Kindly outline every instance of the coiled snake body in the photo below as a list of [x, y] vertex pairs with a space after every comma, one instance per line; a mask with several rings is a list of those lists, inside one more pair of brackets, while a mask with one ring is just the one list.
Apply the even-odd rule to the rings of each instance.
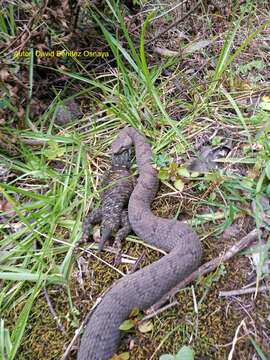
[[172, 219], [166, 219], [155, 216], [152, 212], [150, 206], [157, 192], [159, 183], [156, 171], [151, 164], [152, 153], [151, 148], [144, 136], [140, 135], [134, 128], [126, 127], [120, 133], [112, 145], [112, 152], [116, 154], [129, 149], [134, 143], [139, 174], [138, 182], [129, 200], [128, 210], [130, 223], [134, 232], [147, 243], [165, 250], [168, 254], [152, 264], [119, 280], [108, 292], [92, 314], [83, 334], [77, 358], [79, 360], [108, 360], [116, 352], [120, 335], [119, 326], [127, 318], [134, 307], [142, 309], [148, 308], [179, 282], [199, 266], [201, 257], [201, 247], [199, 239], [189, 226], [182, 222]]

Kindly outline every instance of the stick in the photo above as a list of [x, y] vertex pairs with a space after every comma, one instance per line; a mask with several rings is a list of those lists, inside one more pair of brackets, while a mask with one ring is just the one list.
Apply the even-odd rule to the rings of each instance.
[[77, 330], [76, 330], [74, 335], [71, 341], [67, 347], [63, 355], [60, 360], [67, 360], [69, 357], [69, 355], [74, 345], [81, 333], [81, 332], [86, 324], [87, 324], [94, 311], [99, 304], [102, 300], [105, 295], [110, 291], [113, 286], [112, 284], [109, 288], [106, 289], [96, 301]]
[[90, 317], [91, 313], [92, 312], [89, 312], [84, 320], [81, 324], [80, 326], [76, 331], [74, 336], [66, 349], [64, 354], [63, 355], [60, 360], [64, 360], [68, 359], [68, 357], [73, 346], [79, 336], [81, 332], [81, 331], [87, 322]]
[[[11, 48], [17, 42], [21, 43], [17, 46], [17, 47], [6, 54], [7, 55], [9, 55], [19, 49], [23, 49], [24, 46], [31, 37], [31, 30], [32, 26], [38, 15], [40, 15], [40, 18], [43, 13], [44, 13], [46, 9], [48, 4], [48, 0], [44, 0], [44, 5], [37, 9], [36, 11], [25, 26], [24, 25], [24, 29], [5, 49], [6, 53], [7, 51], [7, 50]], [[28, 32], [27, 38], [23, 39], [24, 35]]]
[[129, 274], [132, 273], [136, 272], [139, 268], [141, 264], [145, 257], [145, 251], [143, 251], [140, 256], [136, 261], [129, 273]]
[[176, 300], [174, 300], [174, 301], [160, 308], [156, 311], [154, 311], [148, 315], [144, 316], [140, 322], [141, 323], [154, 317], [158, 315], [166, 310], [170, 309], [170, 308], [175, 306], [179, 304], [180, 303]]
[[85, 318], [82, 322], [78, 329], [76, 330], [74, 335], [71, 341], [67, 347], [63, 355], [60, 360], [67, 360], [75, 342], [76, 342], [81, 333], [82, 330], [87, 323], [91, 316], [94, 310], [101, 301], [101, 298], [98, 298], [98, 299], [91, 309], [90, 310]]
[[237, 328], [233, 339], [232, 346], [231, 350], [230, 351], [228, 358], [228, 360], [232, 360], [234, 351], [238, 338], [238, 334], [241, 328], [241, 327], [245, 325], [245, 319], [243, 319]]
[[179, 291], [181, 289], [185, 287], [199, 277], [213, 271], [223, 262], [228, 260], [245, 248], [252, 242], [258, 239], [261, 233], [260, 230], [254, 229], [253, 230], [230, 248], [222, 255], [204, 264], [179, 283], [167, 293], [163, 295], [161, 299], [154, 304], [148, 309], [146, 311], [147, 316], [151, 313], [155, 312], [165, 303], [172, 297], [176, 295]]
[[219, 293], [219, 297], [226, 297], [242, 295], [247, 294], [254, 293], [257, 291], [261, 292], [264, 291], [270, 290], [270, 287], [266, 285], [263, 285], [258, 288], [254, 287], [243, 289], [234, 290], [228, 291], [220, 291]]
[[65, 329], [57, 315], [54, 309], [49, 296], [45, 287], [44, 286], [43, 291], [44, 295], [48, 306], [50, 311], [53, 318], [56, 322], [57, 326], [61, 332], [66, 333]]

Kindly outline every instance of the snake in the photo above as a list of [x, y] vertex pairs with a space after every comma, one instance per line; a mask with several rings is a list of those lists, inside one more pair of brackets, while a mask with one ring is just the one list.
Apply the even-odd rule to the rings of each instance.
[[169, 219], [156, 216], [151, 209], [151, 204], [155, 197], [159, 187], [158, 173], [152, 162], [152, 151], [151, 146], [144, 135], [140, 134], [136, 129], [128, 126], [122, 129], [112, 144], [111, 150], [113, 154], [119, 154], [130, 149], [134, 146], [139, 176], [128, 203], [128, 216], [133, 232], [148, 244], [164, 250], [167, 254], [153, 263], [123, 277], [116, 282], [93, 311], [85, 327], [77, 355], [77, 360], [108, 360], [116, 353], [120, 339], [120, 325], [127, 319], [134, 308], [144, 310], [150, 307], [179, 282], [200, 266], [202, 250], [199, 238], [189, 225], [176, 219]]

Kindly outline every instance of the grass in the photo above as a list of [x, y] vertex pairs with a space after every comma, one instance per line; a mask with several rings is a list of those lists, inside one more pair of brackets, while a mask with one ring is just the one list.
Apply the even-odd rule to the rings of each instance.
[[[27, 67], [27, 89], [25, 100], [24, 128], [10, 126], [18, 114], [19, 106], [13, 100], [8, 88], [1, 86], [4, 98], [0, 108], [13, 115], [3, 126], [0, 133], [16, 140], [16, 155], [10, 155], [7, 140], [0, 158], [0, 164], [16, 175], [1, 184], [2, 197], [16, 210], [16, 215], [8, 219], [8, 230], [5, 223], [0, 225], [0, 278], [1, 284], [0, 307], [0, 351], [2, 358], [14, 359], [25, 354], [24, 342], [31, 329], [31, 317], [38, 308], [44, 286], [61, 289], [66, 295], [65, 317], [73, 319], [65, 322], [71, 335], [74, 329], [70, 324], [78, 326], [79, 299], [74, 288], [74, 273], [77, 267], [73, 253], [74, 246], [81, 234], [81, 222], [87, 212], [99, 202], [98, 180], [107, 166], [109, 146], [120, 129], [127, 124], [138, 129], [150, 139], [156, 160], [166, 156], [168, 161], [157, 163], [160, 169], [167, 169], [169, 163], [176, 164], [176, 173], [188, 158], [198, 155], [195, 144], [200, 135], [207, 137], [217, 129], [222, 139], [233, 138], [232, 157], [223, 159], [222, 170], [194, 178], [180, 176], [184, 183], [182, 194], [175, 189], [173, 172], [163, 183], [161, 204], [166, 216], [173, 216], [172, 210], [166, 212], [166, 201], [162, 202], [164, 197], [173, 205], [174, 197], [168, 195], [171, 191], [182, 200], [175, 209], [180, 212], [185, 208], [189, 219], [198, 232], [202, 232], [207, 256], [213, 256], [218, 249], [209, 243], [209, 234], [220, 234], [237, 219], [244, 215], [253, 215], [258, 226], [259, 218], [252, 214], [249, 207], [251, 200], [268, 191], [270, 180], [266, 170], [270, 160], [269, 141], [269, 113], [254, 106], [251, 110], [240, 101], [246, 99], [261, 88], [261, 84], [251, 85], [251, 89], [237, 90], [231, 86], [237, 77], [238, 62], [243, 63], [254, 40], [263, 36], [263, 32], [270, 24], [270, 20], [264, 20], [256, 27], [246, 30], [244, 26], [255, 19], [250, 11], [251, 1], [240, 11], [236, 8], [226, 31], [216, 37], [222, 45], [217, 57], [211, 48], [202, 50], [203, 57], [214, 61], [214, 67], [188, 76], [184, 63], [190, 63], [189, 69], [193, 70], [193, 54], [185, 54], [180, 63], [178, 58], [155, 59], [144, 46], [146, 37], [155, 21], [152, 13], [144, 18], [138, 40], [134, 40], [119, 4], [111, 1], [103, 13], [87, 6], [83, 12], [98, 25], [115, 61], [114, 67], [94, 76], [80, 58], [72, 58], [72, 66], [62, 68], [35, 64], [33, 56], [28, 59], [13, 61], [20, 68]], [[216, 274], [209, 275], [196, 286], [200, 314], [194, 314], [192, 298], [185, 293], [179, 295], [180, 304], [187, 303], [184, 307], [190, 316], [190, 320], [179, 324], [177, 311], [168, 312], [160, 319], [155, 320], [155, 336], [147, 338], [146, 344], [158, 355], [166, 351], [173, 352], [192, 338], [197, 352], [207, 352], [215, 343], [205, 328], [199, 325], [200, 334], [206, 333], [204, 344], [194, 327], [208, 311], [207, 306], [214, 313], [215, 309], [212, 305], [217, 289], [228, 280], [221, 267]], [[42, 70], [50, 72], [56, 77], [65, 76], [66, 82], [62, 89], [53, 88], [50, 94], [52, 99], [45, 112], [35, 119], [31, 114], [35, 93], [35, 74]], [[57, 108], [67, 96], [87, 103], [87, 115], [63, 128], [56, 124]], [[0, 15], [1, 39], [8, 45], [22, 29], [15, 10], [20, 10], [20, 1], [18, 6], [11, 4], [2, 9]], [[263, 259], [269, 257], [269, 239], [266, 247], [260, 247], [260, 261], [257, 271], [257, 285], [262, 275]], [[140, 245], [129, 238], [125, 250], [136, 256]], [[53, 40], [66, 48], [62, 35], [46, 24], [47, 28], [54, 34]], [[180, 93], [172, 91], [174, 78], [185, 85]], [[261, 358], [264, 352], [252, 337], [250, 341]], [[112, 276], [106, 273], [107, 280], [98, 289], [109, 284]], [[140, 359], [146, 356], [141, 349], [136, 348]], [[171, 68], [175, 71], [168, 77], [163, 73]], [[93, 269], [99, 272], [99, 255]], [[147, 254], [149, 263], [157, 256]], [[211, 23], [210, 15], [205, 12], [203, 16]], [[180, 118], [172, 116], [180, 109]], [[245, 30], [248, 34], [241, 40], [241, 35]], [[237, 326], [233, 320], [232, 332]], [[137, 250], [130, 250], [131, 243]], [[227, 272], [233, 271], [228, 264]], [[226, 335], [220, 337], [225, 343]], [[173, 342], [175, 331], [177, 341]], [[223, 244], [218, 244], [219, 252]], [[113, 271], [108, 266], [106, 272]], [[259, 10], [252, 7], [253, 13]]]

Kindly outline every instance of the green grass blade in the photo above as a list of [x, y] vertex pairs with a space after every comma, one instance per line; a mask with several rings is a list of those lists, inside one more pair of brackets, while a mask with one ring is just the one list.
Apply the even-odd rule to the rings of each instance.
[[269, 360], [260, 348], [259, 346], [252, 337], [249, 337], [251, 342], [256, 350], [258, 355], [259, 355], [261, 360]]
[[221, 86], [221, 90], [222, 92], [229, 101], [232, 106], [237, 114], [241, 122], [244, 129], [245, 129], [246, 135], [248, 139], [248, 141], [251, 147], [252, 143], [251, 136], [248, 128], [246, 124], [246, 122], [236, 102], [232, 97], [226, 90], [223, 86]]
[[40, 286], [41, 284], [40, 282], [33, 288], [32, 293], [27, 301], [24, 306], [17, 320], [13, 331], [11, 336], [12, 348], [10, 352], [8, 360], [12, 360], [16, 358], [15, 357], [19, 348], [25, 329], [31, 309], [34, 301], [40, 290]]

